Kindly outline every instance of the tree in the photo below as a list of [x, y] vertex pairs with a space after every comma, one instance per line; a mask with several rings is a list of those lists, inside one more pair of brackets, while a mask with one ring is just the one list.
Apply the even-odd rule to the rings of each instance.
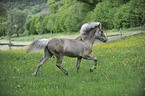
[[0, 36], [2, 36], [6, 35], [6, 26], [7, 16], [7, 12], [6, 8], [4, 4], [0, 2]]
[[108, 17], [110, 17], [109, 14], [109, 13], [112, 8], [112, 3], [108, 2], [110, 1], [104, 1], [106, 2], [102, 2], [96, 5], [97, 6], [93, 9], [94, 10], [88, 13], [86, 18], [86, 22], [94, 21], [101, 22], [104, 28], [110, 28], [111, 26], [110, 27], [108, 21], [110, 21], [112, 20]]
[[78, 3], [77, 0], [60, 0], [59, 6], [60, 4], [58, 12], [59, 11], [60, 12], [64, 10], [66, 10], [72, 6], [76, 3]]
[[83, 2], [95, 7], [97, 3], [101, 2], [103, 0], [77, 0]]
[[55, 20], [56, 15], [54, 14], [51, 15], [51, 17], [50, 15], [46, 25], [46, 29], [50, 31], [51, 35], [55, 30], [55, 22], [56, 18]]
[[42, 34], [50, 32], [50, 33], [55, 32], [56, 32], [55, 28], [56, 28], [55, 22], [58, 22], [54, 20], [56, 20], [56, 14], [52, 14], [47, 16], [41, 21], [40, 30], [41, 35]]
[[32, 18], [27, 22], [26, 22], [25, 26], [26, 30], [30, 33], [28, 34], [41, 34], [46, 30], [43, 30], [45, 25], [43, 27], [43, 23], [42, 22], [44, 18], [43, 15], [39, 15], [35, 16]]
[[89, 11], [90, 11], [89, 5], [88, 7], [86, 4], [82, 3], [75, 3], [73, 6], [72, 5], [68, 11], [65, 11], [69, 13], [67, 17], [64, 22], [66, 29], [67, 32], [75, 32], [79, 31], [81, 26], [84, 22], [86, 16], [88, 12]]
[[11, 36], [14, 34], [17, 34], [18, 37], [20, 32], [21, 34], [24, 30], [24, 28], [23, 27], [26, 21], [27, 16], [26, 13], [19, 11], [11, 10], [13, 11], [8, 12], [8, 19], [7, 23], [8, 29], [8, 35]]
[[116, 28], [125, 27], [125, 28], [128, 27], [133, 27], [140, 26], [140, 24], [143, 25], [145, 21], [145, 10], [144, 12], [145, 6], [145, 1], [143, 0], [139, 0], [137, 3], [136, 0], [131, 0], [129, 3], [125, 4], [119, 8], [117, 8], [116, 13], [114, 15], [114, 19], [113, 23]]
[[3, 17], [7, 15], [7, 11], [5, 6], [1, 1], [0, 4], [0, 17]]
[[49, 5], [49, 11], [53, 13], [56, 13], [59, 7], [59, 0], [48, 0], [47, 4]]

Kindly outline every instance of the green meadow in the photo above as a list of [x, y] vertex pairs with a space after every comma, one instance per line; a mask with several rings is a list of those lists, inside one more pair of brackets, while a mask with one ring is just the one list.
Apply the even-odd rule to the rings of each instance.
[[106, 43], [101, 45], [97, 45], [93, 46], [93, 50], [92, 55], [98, 57], [98, 64], [96, 70], [90, 74], [89, 69], [92, 68], [94, 62], [89, 60], [82, 60], [79, 71], [79, 73], [76, 73], [76, 58], [64, 57], [62, 66], [72, 75], [69, 77], [67, 76], [56, 67], [56, 58], [54, 57], [50, 58], [40, 69], [37, 76], [32, 76], [32, 72], [33, 73], [39, 61], [43, 56], [43, 51], [37, 52], [38, 53], [33, 53], [27, 56], [25, 54], [25, 50], [0, 50], [0, 96], [145, 96], [145, 33], [139, 35], [124, 39], [120, 41], [111, 43]]

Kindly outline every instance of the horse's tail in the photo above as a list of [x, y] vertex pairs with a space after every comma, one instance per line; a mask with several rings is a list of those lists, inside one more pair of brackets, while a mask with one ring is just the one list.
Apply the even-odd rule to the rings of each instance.
[[26, 51], [26, 54], [29, 54], [40, 50], [45, 48], [47, 45], [49, 41], [48, 39], [43, 39], [39, 40], [36, 40], [31, 43], [28, 47]]

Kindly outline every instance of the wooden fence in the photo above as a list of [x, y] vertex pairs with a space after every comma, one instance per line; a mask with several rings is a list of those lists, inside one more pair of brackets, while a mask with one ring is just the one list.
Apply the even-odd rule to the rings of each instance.
[[16, 47], [20, 47], [27, 46], [29, 45], [25, 45], [19, 44], [20, 45], [9, 43], [0, 43], [0, 45], [8, 45], [9, 49], [11, 49], [11, 47], [15, 46]]
[[[108, 37], [108, 42], [115, 42], [115, 41], [119, 41], [125, 38], [127, 38], [127, 37], [131, 37], [131, 36], [139, 35], [139, 34], [142, 34], [145, 29], [145, 26], [136, 27], [136, 28], [130, 28], [130, 29], [127, 29], [125, 30], [126, 32], [123, 32], [122, 28], [121, 27], [119, 32], [114, 32], [112, 34], [109, 34], [106, 32], [106, 36]], [[115, 37], [119, 37], [113, 40], [112, 39], [110, 40], [110, 38], [115, 38]], [[124, 33], [126, 34], [127, 33], [128, 35], [124, 35]], [[137, 32], [135, 30], [137, 30]], [[134, 31], [135, 31], [135, 32]]]
[[[112, 42], [119, 41], [125, 38], [133, 36], [140, 34], [144, 33], [143, 32], [144, 29], [145, 31], [145, 26], [139, 26], [141, 27], [131, 28], [126, 30], [128, 34], [129, 33], [133, 33], [134, 34], [126, 35], [124, 37], [123, 33], [124, 33], [122, 29], [123, 28], [120, 28], [120, 32], [113, 32], [108, 34], [106, 31], [106, 36], [108, 37], [108, 41], [109, 43]], [[8, 42], [10, 43], [0, 43], [0, 45], [8, 45], [10, 50], [12, 48], [10, 47], [16, 46], [14, 47], [19, 47], [28, 46], [26, 45], [18, 44], [20, 45], [11, 43], [11, 41]], [[134, 30], [137, 30], [137, 34], [136, 31], [135, 33], [131, 31], [135, 31]], [[112, 39], [109, 38], [116, 38], [112, 40]]]

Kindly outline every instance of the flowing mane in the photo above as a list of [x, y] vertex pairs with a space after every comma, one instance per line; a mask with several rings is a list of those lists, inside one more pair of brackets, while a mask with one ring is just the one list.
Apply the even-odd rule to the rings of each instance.
[[[83, 24], [80, 30], [80, 33], [87, 33], [89, 30], [98, 26], [102, 23], [99, 22], [91, 22]], [[101, 27], [101, 26], [100, 25], [100, 27]]]

